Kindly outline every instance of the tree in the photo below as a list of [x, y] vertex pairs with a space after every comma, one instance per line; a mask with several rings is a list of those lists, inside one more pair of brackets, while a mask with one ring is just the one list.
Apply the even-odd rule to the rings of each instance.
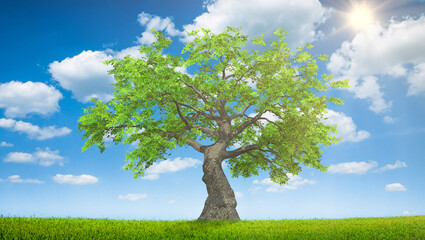
[[[240, 220], [236, 207], [235, 195], [222, 169], [222, 162], [227, 159], [232, 177], [258, 175], [260, 169], [269, 172], [272, 181], [284, 185], [288, 180], [287, 172], [296, 175], [301, 171], [300, 163], [324, 171], [328, 168], [321, 164], [322, 145], [328, 146], [341, 140], [330, 134], [336, 132], [336, 125], [325, 125], [320, 121], [326, 111], [327, 103], [344, 104], [339, 98], [315, 95], [315, 91], [324, 91], [330, 88], [348, 87], [348, 79], [341, 81], [332, 81], [332, 76], [324, 74], [321, 79], [317, 78], [316, 59], [327, 60], [327, 55], [313, 56], [304, 49], [311, 49], [311, 43], [299, 48], [295, 57], [283, 41], [285, 32], [280, 29], [273, 33], [280, 39], [270, 44], [272, 48], [260, 54], [256, 51], [241, 50], [248, 38], [240, 32], [241, 28], [228, 27], [223, 33], [213, 34], [207, 29], [201, 29], [204, 35], [198, 35], [199, 29], [187, 34], [195, 39], [185, 46], [182, 53], [189, 52], [187, 59], [162, 53], [172, 42], [160, 32], [153, 30], [157, 41], [150, 46], [142, 46], [140, 52], [145, 56], [141, 59], [129, 57], [104, 61], [114, 67], [108, 73], [113, 74], [116, 81], [113, 99], [105, 103], [97, 99], [92, 99], [94, 106], [86, 108], [79, 120], [79, 131], [85, 131], [82, 139], [88, 139], [83, 147], [83, 152], [95, 143], [102, 153], [105, 149], [104, 138], [112, 138], [114, 143], [128, 144], [139, 140], [137, 147], [127, 154], [125, 169], [134, 172], [134, 178], [144, 176], [144, 171], [159, 159], [164, 159], [167, 150], [187, 145], [204, 154], [202, 181], [206, 184], [208, 195], [202, 212], [198, 220]], [[187, 67], [197, 64], [200, 71], [193, 76], [177, 71], [176, 68]], [[161, 120], [152, 119], [154, 105], [161, 111]], [[255, 117], [249, 117], [245, 113], [252, 105], [257, 107]], [[265, 45], [261, 35], [251, 41], [257, 45]], [[215, 144], [201, 145], [198, 140], [211, 139]], [[278, 120], [272, 121], [264, 115], [268, 112], [274, 114]], [[225, 150], [236, 143], [240, 143], [240, 147], [231, 151]], [[247, 83], [255, 80], [257, 89], [253, 90]], [[234, 102], [238, 103], [233, 108], [229, 105]], [[264, 127], [259, 120], [267, 121]], [[256, 134], [258, 127], [262, 131]]]

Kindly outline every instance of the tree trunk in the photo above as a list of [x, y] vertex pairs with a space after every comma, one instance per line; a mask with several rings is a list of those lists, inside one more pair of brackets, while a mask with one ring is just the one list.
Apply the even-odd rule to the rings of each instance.
[[234, 192], [229, 183], [223, 171], [221, 163], [224, 159], [223, 154], [225, 151], [227, 144], [221, 143], [216, 143], [205, 150], [204, 157], [203, 170], [204, 174], [201, 180], [206, 184], [208, 196], [205, 202], [204, 208], [198, 220], [240, 220], [239, 216], [236, 210], [237, 201], [236, 201]]

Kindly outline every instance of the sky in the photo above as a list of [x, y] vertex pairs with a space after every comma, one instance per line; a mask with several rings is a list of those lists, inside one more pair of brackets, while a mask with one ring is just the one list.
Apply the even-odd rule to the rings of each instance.
[[[134, 145], [115, 145], [109, 140], [103, 154], [95, 146], [82, 153], [83, 132], [78, 131], [78, 118], [83, 115], [83, 109], [91, 106], [90, 97], [109, 101], [112, 97], [114, 78], [106, 73], [112, 67], [104, 65], [102, 61], [126, 56], [141, 57], [138, 48], [154, 43], [152, 28], [162, 32], [174, 42], [163, 52], [179, 56], [183, 48], [191, 39], [184, 32], [207, 27], [215, 34], [223, 32], [227, 26], [242, 26], [242, 33], [254, 39], [263, 33], [266, 44], [278, 40], [272, 33], [280, 28], [288, 32], [286, 41], [292, 49], [310, 42], [314, 47], [311, 54], [329, 54], [329, 61], [319, 63], [318, 75], [332, 74], [336, 80], [350, 78], [350, 88], [326, 91], [327, 95], [342, 98], [344, 105], [328, 104], [327, 124], [338, 124], [338, 136], [343, 138], [339, 144], [323, 148], [322, 164], [329, 167], [326, 173], [304, 166], [299, 175], [291, 176], [287, 185], [281, 186], [270, 181], [268, 171], [248, 178], [232, 178], [225, 162], [223, 169], [236, 196], [238, 213], [242, 220], [378, 217], [425, 215], [425, 65], [425, 2], [421, 0], [360, 1], [304, 0], [227, 0], [205, 1], [185, 0], [109, 1], [78, 0], [70, 1], [27, 1], [1, 0], [0, 5], [0, 53], [1, 74], [0, 79], [0, 215], [14, 217], [71, 217], [148, 220], [195, 220], [201, 214], [207, 194], [206, 187], [202, 180], [203, 155], [189, 146], [168, 151], [172, 156], [151, 166], [144, 177], [135, 179], [132, 173], [123, 169], [126, 154]], [[182, 68], [181, 71], [192, 75], [196, 73], [196, 68]], [[255, 107], [246, 112], [253, 117]], [[211, 141], [203, 140], [201, 144], [210, 145]], [[228, 150], [237, 148], [229, 145]]]

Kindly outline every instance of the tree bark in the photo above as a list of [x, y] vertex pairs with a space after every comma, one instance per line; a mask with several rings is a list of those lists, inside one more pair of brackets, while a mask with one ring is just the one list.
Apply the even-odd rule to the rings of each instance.
[[201, 214], [197, 220], [241, 220], [236, 210], [237, 203], [236, 201], [234, 192], [229, 183], [222, 169], [222, 163], [224, 159], [223, 153], [225, 153], [227, 144], [222, 142], [217, 142], [217, 143], [206, 148], [204, 155], [203, 171], [204, 173], [202, 180], [206, 185], [208, 196], [205, 202], [204, 208]]

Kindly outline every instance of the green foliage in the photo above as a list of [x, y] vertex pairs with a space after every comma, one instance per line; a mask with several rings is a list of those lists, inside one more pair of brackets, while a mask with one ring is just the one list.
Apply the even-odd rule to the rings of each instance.
[[[314, 93], [324, 91], [330, 88], [340, 88], [349, 87], [348, 79], [341, 81], [333, 81], [331, 75], [324, 74], [320, 79], [317, 75], [317, 60], [327, 61], [328, 55], [313, 56], [307, 51], [314, 46], [308, 43], [297, 49], [295, 56], [284, 41], [286, 33], [281, 28], [274, 32], [278, 40], [270, 44], [270, 49], [265, 50], [261, 55], [256, 51], [242, 50], [249, 38], [241, 33], [241, 28], [228, 27], [223, 33], [214, 34], [208, 29], [195, 30], [187, 34], [196, 38], [182, 49], [182, 54], [188, 53], [186, 60], [179, 56], [172, 56], [162, 51], [171, 45], [171, 40], [158, 31], [153, 30], [156, 41], [150, 46], [142, 46], [140, 52], [144, 58], [138, 59], [127, 56], [122, 59], [108, 60], [104, 62], [113, 67], [108, 74], [113, 74], [116, 81], [113, 99], [105, 103], [99, 100], [93, 99], [94, 107], [88, 107], [79, 120], [79, 130], [85, 131], [83, 139], [88, 139], [83, 148], [83, 152], [95, 144], [103, 152], [105, 148], [104, 138], [112, 138], [114, 143], [128, 144], [138, 141], [136, 148], [127, 154], [125, 169], [134, 172], [135, 177], [143, 176], [145, 170], [159, 159], [163, 159], [168, 150], [187, 145], [194, 147], [196, 142], [207, 138], [215, 142], [219, 139], [218, 135], [210, 134], [212, 131], [223, 132], [216, 120], [210, 118], [213, 110], [223, 120], [241, 111], [249, 104], [256, 107], [256, 113], [263, 115], [268, 112], [278, 116], [278, 120], [261, 125], [257, 122], [249, 125], [231, 139], [224, 139], [230, 146], [237, 142], [244, 146], [255, 145], [256, 149], [244, 152], [227, 160], [233, 177], [258, 175], [260, 170], [269, 171], [272, 180], [280, 184], [286, 183], [288, 179], [287, 173], [298, 174], [301, 170], [300, 163], [326, 172], [326, 167], [321, 164], [321, 147], [337, 143], [341, 140], [330, 135], [336, 131], [336, 126], [325, 125], [321, 121], [329, 102], [336, 104], [344, 104], [341, 99], [329, 96], [318, 96]], [[179, 67], [189, 67], [194, 65], [198, 66], [199, 70], [193, 77], [175, 70]], [[235, 131], [250, 118], [242, 115], [233, 119], [232, 130]], [[265, 46], [262, 34], [257, 38], [251, 40], [255, 45]], [[160, 109], [161, 116], [159, 120], [153, 119], [155, 105]], [[254, 90], [246, 84], [255, 80], [258, 88]], [[230, 107], [232, 102], [236, 102], [236, 106]]]

